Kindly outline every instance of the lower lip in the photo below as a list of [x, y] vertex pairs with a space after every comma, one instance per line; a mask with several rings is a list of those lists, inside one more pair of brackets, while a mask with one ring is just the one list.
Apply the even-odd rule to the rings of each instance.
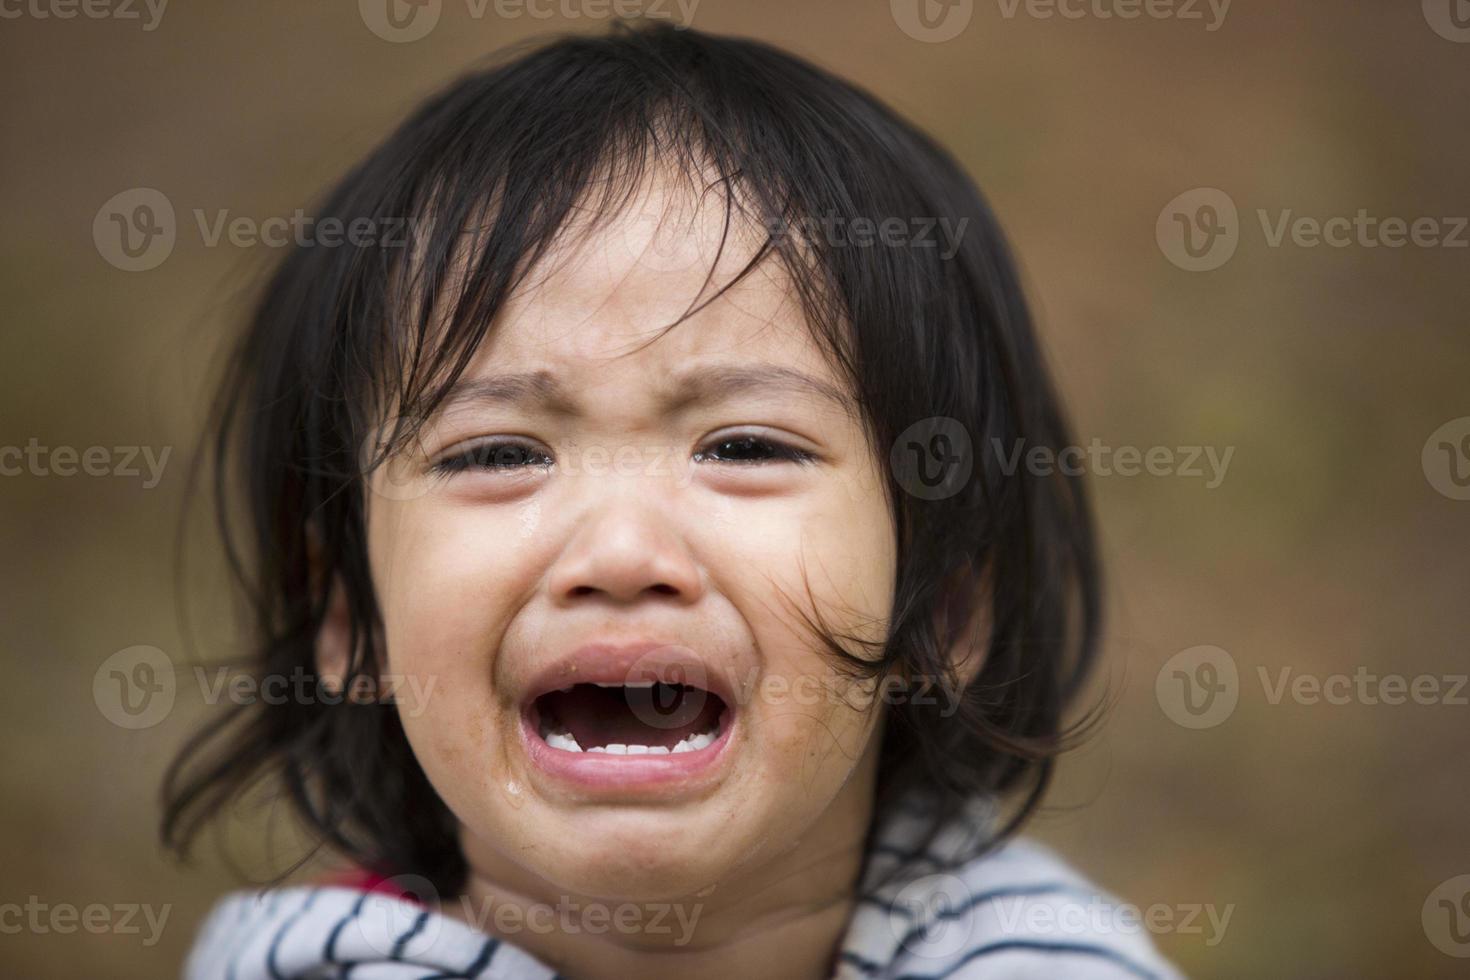
[[532, 765], [553, 779], [582, 791], [601, 794], [661, 793], [698, 789], [718, 779], [736, 722], [728, 705], [720, 717], [720, 733], [711, 744], [701, 749], [665, 755], [617, 755], [606, 753], [574, 752], [553, 748], [540, 736], [534, 711], [528, 710], [522, 714], [522, 737]]

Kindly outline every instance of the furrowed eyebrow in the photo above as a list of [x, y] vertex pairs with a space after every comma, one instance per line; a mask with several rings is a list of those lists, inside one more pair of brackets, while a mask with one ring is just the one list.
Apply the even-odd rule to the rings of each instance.
[[[854, 407], [852, 396], [823, 380], [781, 365], [731, 366], [716, 365], [676, 373], [664, 401], [667, 411], [676, 412], [695, 404], [719, 402], [746, 392], [774, 391], [816, 397], [850, 413]], [[572, 415], [579, 412], [575, 402], [554, 376], [543, 371], [461, 379], [454, 385], [441, 404], [440, 412], [477, 404], [538, 404], [555, 414]]]
[[439, 407], [441, 412], [463, 406], [479, 404], [510, 404], [538, 402], [558, 414], [575, 414], [576, 407], [557, 380], [547, 371], [532, 372], [475, 378], [462, 378], [454, 384]]
[[840, 389], [823, 380], [790, 368], [774, 365], [754, 366], [713, 366], [680, 373], [675, 376], [669, 401], [671, 408], [678, 409], [692, 403], [719, 401], [747, 391], [778, 391], [817, 397], [846, 412], [853, 408], [853, 399]]

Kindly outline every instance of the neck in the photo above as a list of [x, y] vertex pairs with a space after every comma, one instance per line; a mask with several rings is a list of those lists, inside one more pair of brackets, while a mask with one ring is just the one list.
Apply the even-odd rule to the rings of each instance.
[[[681, 980], [687, 976], [724, 980], [759, 976], [766, 980], [811, 980], [828, 977], [851, 912], [851, 895], [821, 907], [769, 910], [757, 918], [728, 924], [709, 914], [698, 916], [700, 938], [686, 945], [646, 943], [642, 937], [623, 935], [605, 923], [615, 916], [605, 916], [595, 935], [589, 928], [505, 932], [501, 937], [541, 960], [561, 976], [584, 980], [635, 976], [659, 980]], [[670, 926], [675, 940], [690, 933], [672, 912]], [[724, 934], [718, 938], [704, 937], [705, 930], [718, 926]], [[501, 908], [516, 899], [497, 891]], [[578, 910], [568, 905], [573, 923], [579, 920]], [[499, 933], [492, 918], [485, 931]], [[639, 906], [646, 913], [655, 906]], [[614, 914], [620, 905], [610, 905]]]

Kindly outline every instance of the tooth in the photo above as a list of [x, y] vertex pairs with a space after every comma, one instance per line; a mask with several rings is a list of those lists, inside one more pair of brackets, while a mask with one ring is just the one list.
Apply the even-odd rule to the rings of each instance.
[[601, 753], [606, 754], [608, 750], [607, 746], [596, 746], [586, 750], [587, 752], [594, 753]]
[[644, 689], [653, 687], [656, 682], [654, 681], [630, 681], [621, 686], [631, 688]]
[[648, 754], [670, 754], [670, 749], [665, 746], [648, 746], [647, 748]]
[[582, 752], [582, 748], [572, 735], [560, 732], [552, 732], [545, 736], [546, 743], [553, 748], [567, 751]]
[[718, 735], [718, 730], [717, 726], [708, 731], [688, 736], [677, 743], [672, 749], [673, 753], [696, 751], [711, 745]]
[[628, 755], [628, 746], [621, 743], [613, 743], [606, 746], [606, 750], [609, 754]]
[[627, 754], [634, 755], [648, 754], [649, 750], [649, 746], [640, 744], [629, 744], [627, 747]]

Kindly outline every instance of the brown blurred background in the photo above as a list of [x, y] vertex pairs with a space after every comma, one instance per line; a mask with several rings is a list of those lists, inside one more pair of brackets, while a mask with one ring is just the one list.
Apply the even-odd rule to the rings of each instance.
[[[1224, 477], [1093, 475], [1111, 578], [1105, 692], [1115, 703], [1107, 728], [1069, 761], [1035, 832], [1125, 899], [1173, 913], [1156, 942], [1195, 977], [1452, 977], [1470, 970], [1470, 917], [1449, 918], [1470, 873], [1470, 707], [1453, 679], [1470, 671], [1470, 503], [1453, 478], [1470, 470], [1458, 441], [1470, 431], [1470, 189], [1470, 3], [1234, 2], [1225, 10], [1182, 0], [1124, 20], [1128, 0], [1070, 0], [1071, 19], [1044, 4], [986, 0], [931, 7], [928, 29], [909, 1], [652, 0], [632, 6], [681, 19], [693, 2], [693, 27], [767, 38], [865, 85], [939, 136], [973, 171], [1015, 240], [1082, 445], [1233, 449]], [[0, 447], [105, 447], [116, 471], [132, 446], [139, 475], [64, 476], [64, 454], [0, 477], [0, 636], [5, 679], [0, 731], [0, 904], [169, 908], [161, 933], [36, 929], [0, 916], [0, 975], [19, 977], [172, 976], [208, 903], [238, 880], [210, 845], [194, 869], [164, 859], [155, 842], [159, 773], [202, 711], [189, 683], [160, 723], [129, 730], [107, 704], [104, 660], [140, 644], [175, 658], [235, 652], [225, 578], [203, 525], [186, 538], [190, 562], [177, 592], [175, 533], [212, 366], [252, 287], [281, 250], [209, 243], [194, 218], [291, 216], [430, 91], [501, 44], [546, 32], [606, 30], [606, 3], [555, 0], [556, 17], [538, 20], [518, 5], [428, 0], [441, 16], [422, 37], [391, 39], [381, 0], [189, 4], [68, 7], [65, 0], [0, 2], [0, 76], [6, 96], [0, 165]], [[176, 211], [174, 246], [154, 268], [137, 272], [107, 239], [109, 199], [134, 187], [159, 190]], [[1400, 248], [1355, 230], [1341, 246], [1271, 238], [1279, 218], [1353, 216], [1435, 220]], [[1355, 681], [1343, 703], [1274, 693], [1285, 676], [1436, 677], [1437, 703], [1387, 704], [1372, 681]], [[1168, 230], [1207, 219], [1197, 187], [1222, 190], [1238, 215], [1215, 210], [1226, 236], [1197, 272]], [[235, 842], [251, 874], [284, 868], [295, 855], [286, 832], [263, 842], [264, 812]], [[1194, 657], [1210, 658], [1224, 700], [1184, 702], [1183, 676], [1207, 681]], [[145, 453], [170, 452], [153, 487]], [[1208, 909], [1231, 916], [1222, 936], [1208, 924]]]

